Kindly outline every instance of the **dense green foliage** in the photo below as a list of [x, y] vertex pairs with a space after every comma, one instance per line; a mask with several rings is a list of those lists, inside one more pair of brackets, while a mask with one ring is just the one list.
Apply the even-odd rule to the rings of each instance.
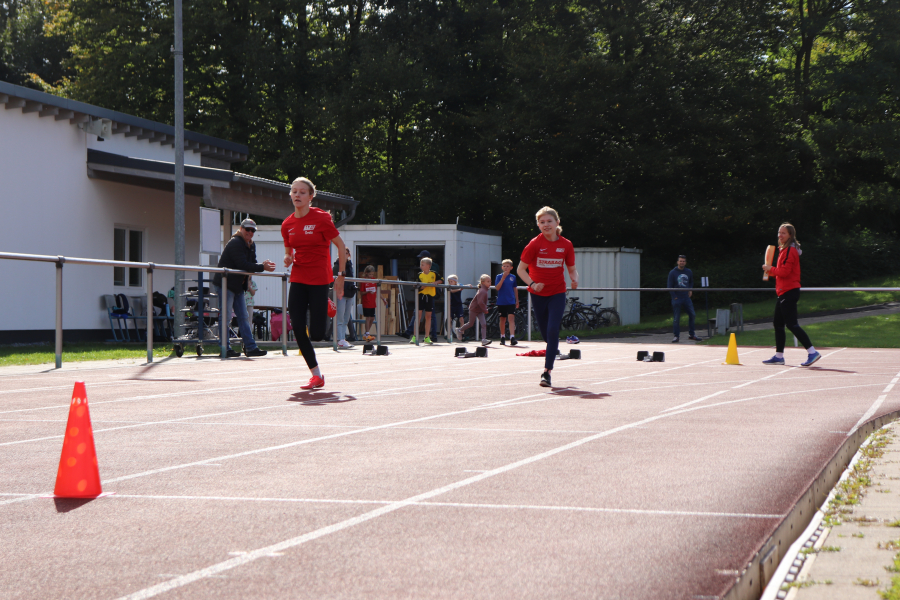
[[[804, 266], [805, 285], [830, 283], [851, 263], [871, 275], [895, 269], [900, 198], [900, 0], [372, 0], [196, 0], [185, 4], [186, 123], [190, 129], [248, 144], [253, 155], [242, 171], [283, 180], [307, 174], [323, 189], [349, 194], [362, 201], [355, 223], [376, 222], [382, 208], [393, 223], [459, 222], [504, 231], [504, 254], [514, 257], [535, 231], [532, 215], [544, 203], [559, 209], [567, 236], [578, 246], [643, 247], [644, 283], [660, 286], [677, 253], [689, 253], [696, 274], [711, 275], [715, 285], [758, 285], [762, 252], [783, 220], [792, 220], [810, 252]], [[172, 2], [145, 0], [0, 0], [0, 78], [46, 88], [83, 101], [157, 120], [173, 121]]]

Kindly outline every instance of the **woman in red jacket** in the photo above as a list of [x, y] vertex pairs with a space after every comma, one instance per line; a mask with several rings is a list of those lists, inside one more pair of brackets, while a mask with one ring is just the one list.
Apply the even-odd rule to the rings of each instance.
[[774, 325], [776, 341], [776, 354], [770, 359], [763, 361], [763, 364], [784, 365], [784, 350], [786, 338], [785, 327], [789, 329], [797, 339], [807, 350], [809, 359], [800, 366], [810, 366], [821, 358], [803, 329], [799, 326], [797, 318], [797, 304], [800, 292], [800, 269], [799, 258], [801, 254], [800, 245], [796, 238], [796, 229], [789, 223], [783, 223], [778, 229], [779, 254], [775, 266], [762, 266], [764, 271], [776, 277], [776, 289], [777, 299], [774, 318]]

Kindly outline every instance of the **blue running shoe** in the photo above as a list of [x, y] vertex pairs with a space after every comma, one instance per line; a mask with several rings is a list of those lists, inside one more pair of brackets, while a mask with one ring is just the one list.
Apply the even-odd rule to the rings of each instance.
[[571, 335], [566, 338], [567, 343], [572, 344], [578, 344], [580, 340], [574, 335]]
[[821, 358], [821, 354], [817, 351], [812, 354], [808, 355], [808, 358], [806, 362], [801, 363], [801, 366], [810, 366]]
[[773, 356], [773, 357], [767, 360], [762, 361], [763, 364], [776, 365], [784, 365], [785, 363], [784, 358], [782, 357]]

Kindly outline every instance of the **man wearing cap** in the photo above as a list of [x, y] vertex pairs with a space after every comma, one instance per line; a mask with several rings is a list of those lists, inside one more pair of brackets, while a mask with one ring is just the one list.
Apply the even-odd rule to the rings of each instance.
[[[275, 263], [266, 259], [262, 264], [256, 263], [256, 248], [253, 239], [257, 226], [254, 220], [248, 218], [243, 220], [239, 229], [225, 246], [217, 267], [249, 272], [275, 271]], [[257, 347], [253, 334], [243, 293], [248, 289], [248, 275], [229, 274], [227, 281], [227, 298], [221, 304], [222, 308], [220, 316], [230, 322], [232, 313], [236, 316], [244, 348], [245, 355], [249, 357], [264, 356], [267, 352]], [[213, 278], [213, 283], [220, 298], [223, 298], [221, 286], [222, 274], [217, 272]], [[241, 355], [228, 347], [227, 357], [237, 357]]]

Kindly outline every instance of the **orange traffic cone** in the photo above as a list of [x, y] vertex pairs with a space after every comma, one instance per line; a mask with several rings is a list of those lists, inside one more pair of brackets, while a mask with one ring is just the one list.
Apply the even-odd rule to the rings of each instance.
[[54, 492], [55, 497], [64, 498], [92, 498], [100, 496], [102, 492], [98, 466], [84, 382], [76, 382], [74, 387]]

